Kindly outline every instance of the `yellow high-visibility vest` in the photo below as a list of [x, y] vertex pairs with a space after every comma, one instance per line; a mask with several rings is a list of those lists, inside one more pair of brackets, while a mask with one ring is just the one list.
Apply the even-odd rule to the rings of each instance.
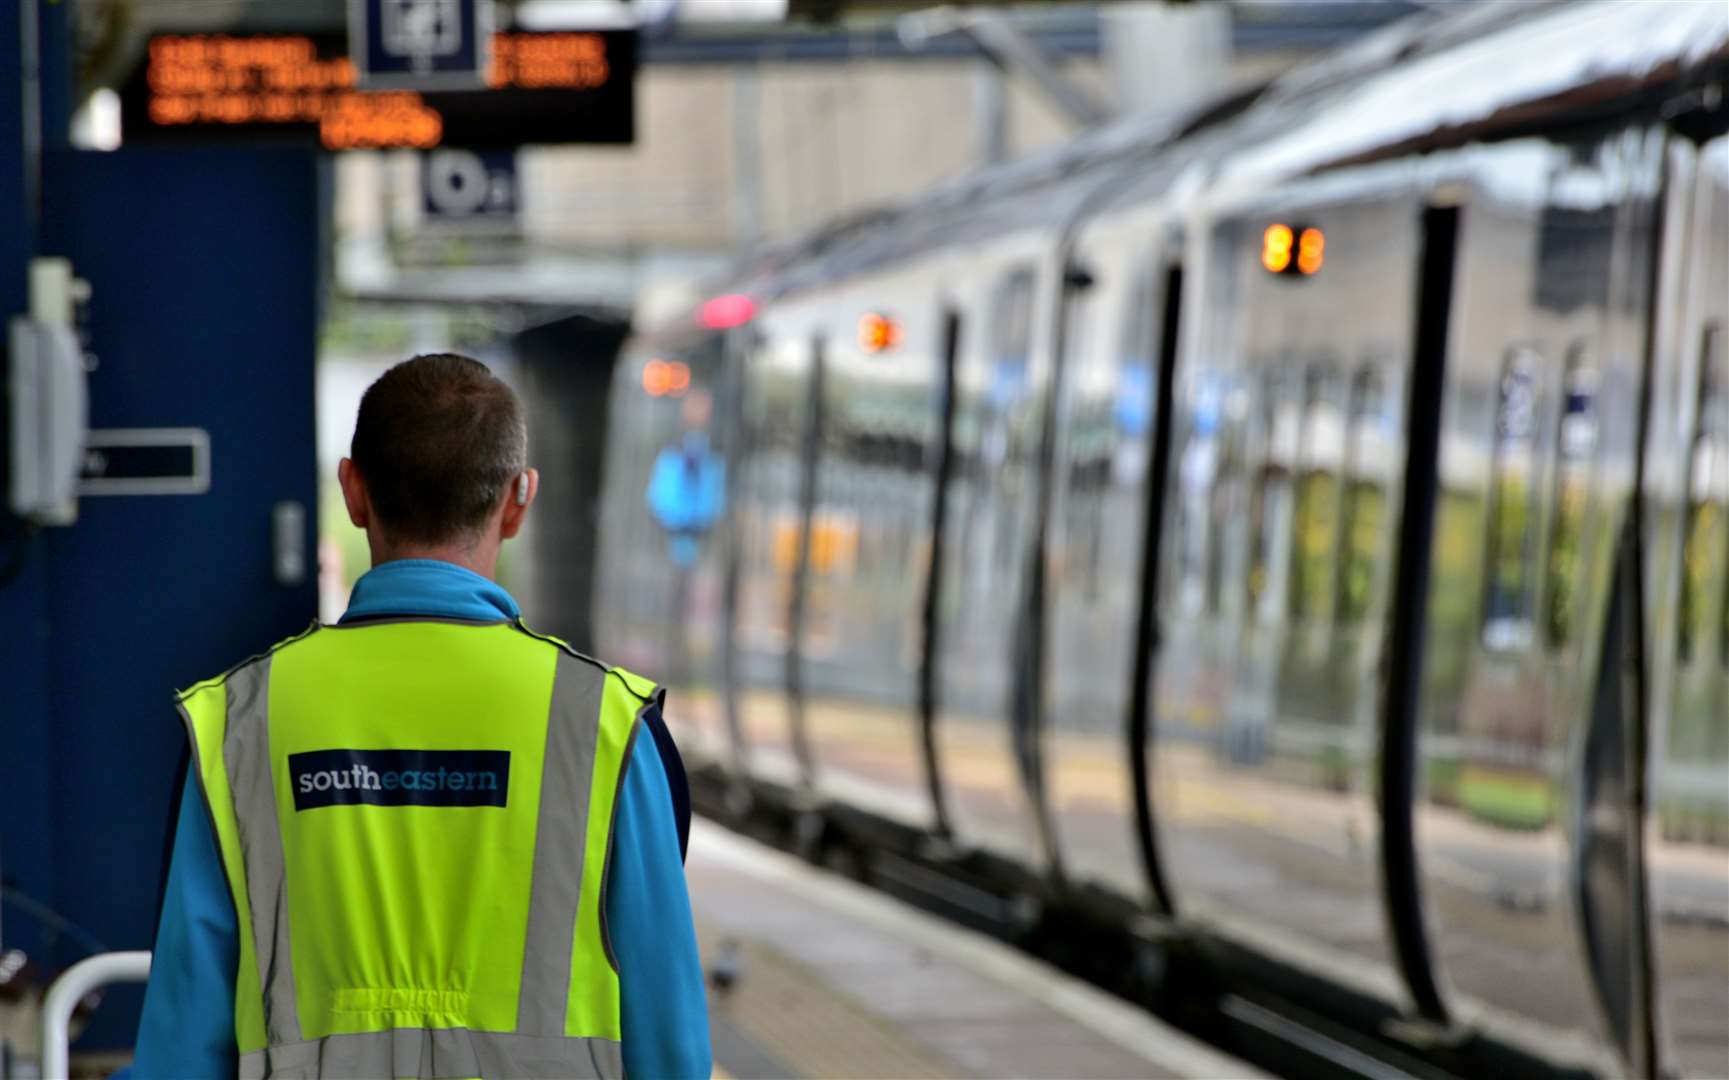
[[622, 1077], [619, 979], [605, 931], [602, 898], [617, 791], [642, 709], [659, 696], [653, 684], [508, 622], [480, 623], [410, 618], [313, 628], [177, 698], [237, 912], [240, 941], [234, 1015], [241, 1077]]

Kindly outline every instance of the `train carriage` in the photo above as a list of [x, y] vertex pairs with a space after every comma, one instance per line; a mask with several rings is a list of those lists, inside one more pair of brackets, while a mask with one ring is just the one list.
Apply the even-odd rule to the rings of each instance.
[[[758, 255], [682, 325], [638, 335], [615, 386], [599, 608], [621, 661], [676, 673], [672, 716], [699, 772], [712, 769], [739, 813], [756, 801], [890, 852], [928, 881], [997, 872], [1013, 920], [1084, 907], [1154, 939], [1215, 940], [1370, 1005], [1388, 1053], [1470, 1070], [1480, 1044], [1565, 1073], [1729, 1075], [1729, 690], [1729, 111], [1729, 17], [1720, 6], [1607, 3], [1495, 6], [1410, 22], [1176, 128], [1126, 124]], [[725, 508], [676, 559], [646, 497], [660, 452], [703, 425], [726, 476]], [[691, 389], [649, 382], [648, 365], [677, 363]], [[711, 415], [691, 417], [691, 392], [713, 397]]]

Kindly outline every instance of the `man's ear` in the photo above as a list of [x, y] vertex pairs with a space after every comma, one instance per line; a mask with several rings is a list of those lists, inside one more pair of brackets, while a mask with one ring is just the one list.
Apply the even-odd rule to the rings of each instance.
[[338, 477], [348, 515], [352, 523], [358, 528], [365, 530], [369, 527], [371, 514], [364, 478], [351, 459], [345, 457], [340, 460], [338, 470]]
[[519, 533], [529, 508], [537, 494], [539, 477], [537, 469], [528, 468], [507, 485], [501, 522], [501, 539], [512, 539]]

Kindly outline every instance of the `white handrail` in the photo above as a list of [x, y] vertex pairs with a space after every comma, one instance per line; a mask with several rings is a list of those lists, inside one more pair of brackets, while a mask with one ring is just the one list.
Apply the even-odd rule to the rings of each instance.
[[70, 1021], [78, 1002], [87, 994], [98, 987], [115, 982], [142, 982], [148, 978], [152, 954], [147, 951], [125, 951], [98, 954], [81, 961], [65, 971], [51, 986], [44, 1002], [41, 1023], [41, 1069], [44, 1080], [69, 1080]]

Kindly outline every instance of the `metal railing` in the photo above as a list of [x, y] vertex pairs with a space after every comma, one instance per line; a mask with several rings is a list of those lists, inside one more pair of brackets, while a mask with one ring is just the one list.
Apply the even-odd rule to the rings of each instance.
[[44, 1002], [41, 1020], [41, 1068], [43, 1080], [67, 1080], [69, 1072], [71, 1018], [78, 1003], [94, 989], [113, 982], [142, 982], [148, 978], [152, 954], [147, 951], [123, 951], [97, 954], [77, 963], [63, 973], [51, 986]]

